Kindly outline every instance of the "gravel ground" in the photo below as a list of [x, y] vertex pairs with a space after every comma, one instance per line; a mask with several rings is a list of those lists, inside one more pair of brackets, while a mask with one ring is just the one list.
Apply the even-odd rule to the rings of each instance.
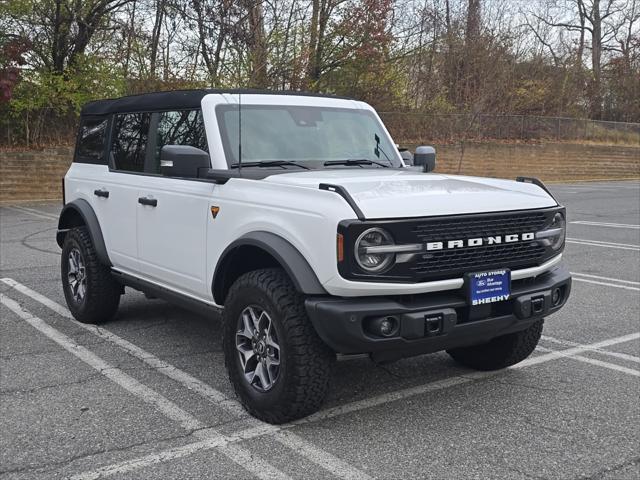
[[220, 340], [220, 318], [204, 318], [128, 289], [116, 319], [100, 329], [82, 327], [68, 318], [59, 278], [59, 249], [54, 240], [60, 204], [11, 205], [0, 210], [0, 290], [5, 296], [0, 312], [0, 479], [102, 478], [288, 478], [579, 479], [640, 479], [640, 183], [631, 181], [552, 185], [552, 191], [569, 210], [568, 243], [564, 259], [575, 276], [571, 300], [561, 312], [547, 319], [539, 351], [515, 368], [488, 374], [457, 367], [445, 353], [411, 358], [380, 367], [364, 357], [338, 362], [330, 395], [322, 411], [300, 423], [279, 428], [263, 425], [239, 411], [225, 373]]

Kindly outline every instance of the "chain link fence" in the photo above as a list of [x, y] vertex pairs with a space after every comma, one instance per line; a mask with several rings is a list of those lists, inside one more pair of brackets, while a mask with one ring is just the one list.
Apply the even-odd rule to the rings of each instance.
[[629, 123], [558, 117], [514, 115], [464, 114], [434, 114], [395, 112], [381, 112], [380, 116], [396, 140], [401, 143], [416, 144], [427, 142], [445, 142], [495, 140], [523, 140], [568, 141], [608, 143], [640, 146], [640, 123]]

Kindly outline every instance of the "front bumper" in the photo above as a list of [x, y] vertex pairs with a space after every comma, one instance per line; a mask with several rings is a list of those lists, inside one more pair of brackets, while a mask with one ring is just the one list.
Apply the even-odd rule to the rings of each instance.
[[[569, 298], [571, 287], [571, 278], [567, 268], [561, 265], [537, 277], [512, 281], [510, 300], [486, 305], [470, 306], [462, 290], [438, 292], [419, 295], [345, 298], [341, 297], [310, 297], [305, 302], [307, 312], [317, 332], [324, 342], [336, 352], [345, 354], [370, 353], [376, 360], [388, 360], [487, 342], [495, 337], [525, 329], [535, 322], [559, 310]], [[387, 338], [377, 336], [366, 331], [364, 325], [372, 319], [387, 316], [394, 316], [399, 324], [398, 335]], [[552, 304], [552, 291], [560, 288], [561, 298], [557, 304]]]

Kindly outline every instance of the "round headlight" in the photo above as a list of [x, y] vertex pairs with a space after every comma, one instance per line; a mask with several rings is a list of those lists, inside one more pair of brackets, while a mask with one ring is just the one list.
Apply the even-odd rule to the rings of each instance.
[[380, 228], [370, 228], [362, 233], [356, 240], [354, 249], [355, 257], [357, 263], [361, 269], [368, 273], [377, 273], [381, 272], [391, 265], [395, 257], [395, 253], [384, 252], [384, 248], [378, 248], [382, 247], [395, 245], [393, 239], [388, 232]]
[[564, 217], [561, 212], [557, 212], [554, 216], [551, 224], [549, 228], [552, 229], [560, 229], [561, 231], [558, 235], [553, 238], [553, 242], [551, 246], [553, 250], [557, 250], [561, 248], [565, 242], [566, 226], [566, 222]]

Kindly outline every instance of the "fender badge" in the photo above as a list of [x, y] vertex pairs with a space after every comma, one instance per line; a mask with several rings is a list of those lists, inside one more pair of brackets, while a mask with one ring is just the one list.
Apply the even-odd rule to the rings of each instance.
[[217, 216], [220, 210], [220, 207], [216, 206], [211, 206], [211, 208], [210, 208], [213, 219], [215, 219]]

